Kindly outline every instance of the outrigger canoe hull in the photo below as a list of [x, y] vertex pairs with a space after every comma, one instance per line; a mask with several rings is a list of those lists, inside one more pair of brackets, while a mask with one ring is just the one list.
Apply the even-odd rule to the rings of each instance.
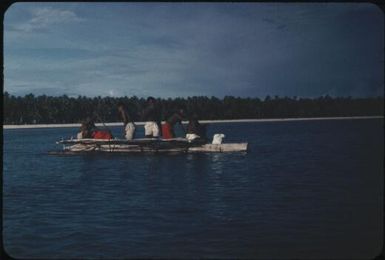
[[185, 152], [189, 153], [204, 152], [218, 153], [225, 152], [243, 152], [247, 151], [248, 143], [228, 143], [216, 144], [198, 143], [190, 142], [186, 139], [182, 138], [168, 139], [169, 140], [158, 139], [145, 138], [141, 139], [128, 140], [116, 139], [107, 140], [101, 139], [83, 139], [63, 140], [56, 143], [63, 145], [63, 152], [75, 153], [90, 152], [124, 153], [164, 153]]

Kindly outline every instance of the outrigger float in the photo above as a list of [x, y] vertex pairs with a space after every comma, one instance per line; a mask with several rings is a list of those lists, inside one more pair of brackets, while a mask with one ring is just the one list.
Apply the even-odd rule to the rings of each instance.
[[[95, 152], [110, 153], [182, 153], [190, 153], [203, 152], [212, 153], [235, 152], [247, 152], [248, 143], [224, 143], [218, 144], [204, 143], [201, 141], [191, 141], [185, 138], [162, 139], [152, 138], [142, 138], [138, 139], [129, 140], [121, 139], [76, 139], [62, 140], [55, 143], [63, 145], [63, 150], [59, 153], [64, 154], [91, 153]], [[51, 152], [51, 154], [59, 154], [56, 152]]]

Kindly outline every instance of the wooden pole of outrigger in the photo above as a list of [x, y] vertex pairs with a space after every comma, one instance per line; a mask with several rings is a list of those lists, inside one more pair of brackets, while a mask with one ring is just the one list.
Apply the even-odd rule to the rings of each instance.
[[[99, 116], [99, 113], [95, 111], [93, 114], [102, 124], [104, 129], [106, 129], [112, 136], [112, 132], [110, 128], [105, 124], [103, 119]], [[98, 103], [98, 107], [97, 111], [99, 111], [100, 106], [101, 108], [100, 102]]]
[[110, 132], [111, 132], [110, 128], [106, 125], [105, 126], [104, 119], [103, 121], [99, 115], [95, 113], [95, 115], [100, 121], [105, 129], [106, 129]]

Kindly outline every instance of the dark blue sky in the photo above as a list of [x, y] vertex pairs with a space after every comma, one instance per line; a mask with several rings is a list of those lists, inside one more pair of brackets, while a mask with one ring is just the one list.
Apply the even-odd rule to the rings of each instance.
[[28, 93], [52, 95], [121, 96], [126, 95], [168, 97], [200, 96], [204, 95], [221, 97], [228, 95], [245, 97], [286, 96], [317, 97], [322, 95], [364, 97], [384, 95], [384, 14], [377, 6], [366, 3], [162, 3], [15, 3], [6, 11], [4, 23], [4, 90], [15, 95], [23, 95]]

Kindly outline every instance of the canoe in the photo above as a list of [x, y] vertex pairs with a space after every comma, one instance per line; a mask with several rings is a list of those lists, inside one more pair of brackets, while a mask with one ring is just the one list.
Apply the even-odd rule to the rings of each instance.
[[184, 138], [165, 139], [147, 138], [143, 138], [139, 139], [130, 140], [120, 139], [78, 139], [62, 140], [55, 143], [63, 145], [63, 152], [75, 153], [88, 152], [126, 153], [159, 153], [182, 152], [188, 153], [205, 152], [243, 152], [247, 151], [248, 143], [231, 143], [213, 144], [190, 141]]

